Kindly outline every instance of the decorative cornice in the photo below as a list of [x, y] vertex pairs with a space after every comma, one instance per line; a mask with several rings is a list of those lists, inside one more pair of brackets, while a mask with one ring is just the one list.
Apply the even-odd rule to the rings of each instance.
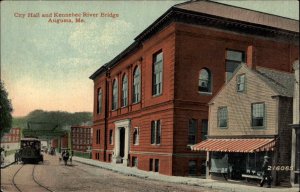
[[263, 37], [273, 38], [276, 40], [281, 40], [290, 42], [294, 44], [299, 44], [299, 33], [279, 28], [272, 27], [259, 24], [236, 20], [213, 15], [181, 9], [176, 7], [172, 7], [161, 16], [142, 32], [135, 38], [133, 43], [113, 59], [100, 68], [90, 76], [90, 79], [95, 79], [99, 75], [103, 73], [116, 65], [124, 58], [130, 54], [135, 51], [141, 46], [144, 41], [150, 38], [155, 34], [167, 27], [170, 23], [175, 22], [181, 22], [189, 24], [200, 25], [219, 29], [229, 31], [250, 35], [255, 35]]

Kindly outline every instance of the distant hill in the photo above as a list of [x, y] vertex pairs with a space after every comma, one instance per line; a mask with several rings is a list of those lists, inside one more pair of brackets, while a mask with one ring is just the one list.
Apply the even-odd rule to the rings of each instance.
[[90, 112], [79, 112], [71, 113], [63, 111], [49, 111], [39, 110], [35, 110], [31, 112], [26, 116], [24, 117], [13, 117], [12, 126], [13, 127], [19, 127], [23, 129], [27, 129], [28, 128], [27, 124], [44, 123], [52, 124], [54, 125], [58, 125], [60, 129], [61, 128], [68, 125], [80, 125], [87, 122], [91, 122], [92, 120], [92, 113]]

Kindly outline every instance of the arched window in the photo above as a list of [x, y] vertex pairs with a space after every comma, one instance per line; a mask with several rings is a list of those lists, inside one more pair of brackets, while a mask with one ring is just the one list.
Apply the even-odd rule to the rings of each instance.
[[209, 70], [205, 68], [203, 70], [202, 68], [199, 74], [199, 80], [198, 91], [203, 92], [211, 92], [211, 74]]
[[152, 95], [158, 95], [162, 94], [162, 82], [163, 64], [163, 52], [162, 52], [155, 54], [153, 57], [153, 72], [152, 77], [153, 75], [152, 84]]
[[140, 101], [140, 81], [141, 77], [140, 72], [140, 68], [138, 67], [134, 70], [133, 79], [133, 103], [136, 103]]
[[116, 78], [113, 82], [113, 88], [112, 103], [112, 110], [113, 110], [117, 109], [118, 105], [117, 107], [118, 103], [118, 83]]
[[102, 90], [100, 87], [98, 90], [97, 106], [97, 112], [99, 115], [102, 111]]
[[122, 107], [127, 106], [128, 104], [128, 79], [126, 75], [123, 76], [122, 85]]

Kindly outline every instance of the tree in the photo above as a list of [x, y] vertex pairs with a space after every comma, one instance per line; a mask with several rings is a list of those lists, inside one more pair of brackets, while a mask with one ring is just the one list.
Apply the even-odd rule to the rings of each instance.
[[[71, 113], [63, 111], [44, 111], [40, 109], [31, 112], [25, 117], [26, 121], [27, 122], [33, 126], [33, 125], [38, 126], [39, 124], [41, 130], [42, 129], [47, 127], [47, 123], [49, 127], [55, 127], [57, 124], [58, 128], [56, 129], [61, 129], [65, 126], [75, 125], [79, 125], [85, 122], [93, 121], [92, 120], [92, 113], [90, 112], [79, 112]], [[44, 123], [46, 124], [40, 124], [40, 126], [39, 123]]]
[[2, 81], [0, 81], [0, 135], [1, 137], [6, 133], [10, 131], [12, 123], [12, 116], [11, 114], [13, 110], [11, 102], [8, 98], [8, 93], [6, 90]]

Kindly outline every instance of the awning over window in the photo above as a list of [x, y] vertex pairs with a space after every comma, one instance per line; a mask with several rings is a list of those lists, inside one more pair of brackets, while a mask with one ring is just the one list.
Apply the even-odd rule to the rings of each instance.
[[206, 151], [225, 152], [234, 152], [247, 153], [251, 153], [263, 151], [273, 151], [275, 146], [275, 139], [208, 139], [204, 141], [194, 145], [191, 147], [192, 151]]

